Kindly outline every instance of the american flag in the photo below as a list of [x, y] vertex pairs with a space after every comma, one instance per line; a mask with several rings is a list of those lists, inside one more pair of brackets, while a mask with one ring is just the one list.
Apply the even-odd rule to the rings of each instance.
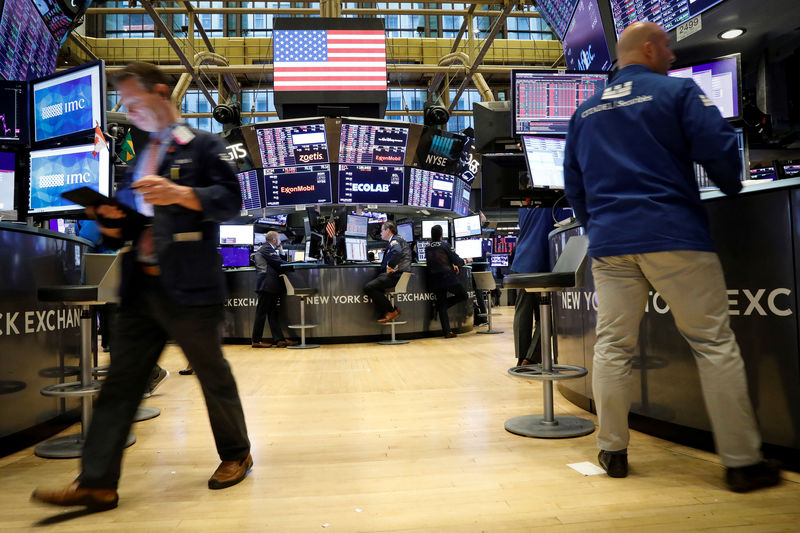
[[386, 91], [386, 45], [384, 32], [371, 30], [275, 30], [274, 35], [274, 91], [323, 91], [327, 90], [346, 91], [361, 90]]
[[327, 233], [329, 237], [333, 238], [335, 236], [336, 232], [336, 227], [335, 222], [331, 221], [326, 224], [326, 233]]

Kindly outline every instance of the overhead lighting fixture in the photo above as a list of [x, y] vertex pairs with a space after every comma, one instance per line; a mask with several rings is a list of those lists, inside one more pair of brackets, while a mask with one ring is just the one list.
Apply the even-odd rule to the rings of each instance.
[[744, 34], [747, 31], [743, 28], [732, 28], [721, 33], [717, 36], [721, 39], [727, 40], [734, 39]]

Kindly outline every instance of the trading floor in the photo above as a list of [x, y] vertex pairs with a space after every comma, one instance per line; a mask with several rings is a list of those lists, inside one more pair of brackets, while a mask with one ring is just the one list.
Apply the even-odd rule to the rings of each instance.
[[[723, 468], [715, 455], [634, 432], [630, 450], [631, 474], [625, 479], [581, 475], [567, 464], [597, 461], [594, 435], [574, 439], [542, 440], [515, 436], [502, 429], [506, 418], [542, 412], [541, 386], [506, 374], [513, 364], [512, 307], [499, 307], [494, 327], [506, 330], [500, 335], [463, 334], [454, 339], [430, 338], [395, 347], [372, 343], [328, 345], [316, 350], [252, 349], [248, 345], [224, 347], [239, 384], [253, 446], [254, 469], [245, 482], [225, 490], [209, 491], [205, 483], [218, 462], [196, 377], [177, 375], [186, 362], [178, 348], [169, 346], [161, 362], [172, 374], [145, 404], [161, 408], [162, 416], [133, 425], [138, 442], [126, 452], [118, 509], [93, 515], [32, 504], [28, 496], [36, 486], [64, 486], [77, 472], [77, 460], [41, 459], [30, 448], [0, 459], [0, 513], [3, 533], [26, 531], [93, 532], [271, 532], [530, 531], [536, 529], [551, 531], [800, 531], [800, 474], [784, 471], [781, 485], [749, 494], [730, 493], [723, 482]], [[556, 394], [556, 412], [595, 419]]]

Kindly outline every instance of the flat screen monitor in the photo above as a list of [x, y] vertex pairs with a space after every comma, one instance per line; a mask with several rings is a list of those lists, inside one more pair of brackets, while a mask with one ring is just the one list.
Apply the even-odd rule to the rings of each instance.
[[431, 230], [434, 226], [439, 225], [442, 227], [442, 231], [443, 239], [447, 239], [449, 236], [449, 225], [447, 220], [422, 220], [421, 227], [422, 225], [422, 239], [431, 239]]
[[266, 235], [265, 233], [261, 233], [255, 232], [254, 235], [254, 245], [262, 245], [266, 243]]
[[382, 223], [387, 221], [388, 219], [387, 213], [383, 212], [365, 211], [362, 210], [360, 213], [353, 212], [353, 214], [360, 214], [361, 216], [365, 216], [369, 219], [369, 223]]
[[367, 241], [365, 238], [345, 237], [346, 260], [351, 261], [367, 261]]
[[87, 186], [105, 195], [109, 196], [112, 179], [113, 166], [110, 162], [109, 151], [104, 149], [93, 154], [94, 144], [83, 145], [30, 151], [30, 173], [28, 214], [84, 211], [84, 207], [61, 198], [61, 193], [81, 187]]
[[401, 166], [405, 164], [406, 154], [409, 132], [409, 127], [396, 123], [385, 123], [365, 121], [343, 120], [340, 133], [339, 162], [347, 164], [360, 165]]
[[490, 259], [490, 267], [509, 267], [509, 254], [491, 254]]
[[98, 60], [32, 82], [33, 133], [33, 143], [59, 140], [72, 135], [90, 134], [97, 125], [104, 131], [106, 124], [105, 102], [106, 92], [105, 69], [103, 60]]
[[661, 0], [657, 2], [622, 0], [610, 0], [612, 16], [614, 20], [615, 30], [618, 38], [627, 26], [634, 22], [643, 21], [649, 21], [661, 25], [667, 32], [690, 19], [723, 1], [724, 0]]
[[305, 260], [305, 251], [303, 250], [292, 250], [291, 252], [290, 250], [291, 261], [296, 262], [301, 262]]
[[8, 152], [0, 152], [0, 211], [10, 211], [14, 209], [15, 205], [14, 199], [15, 171], [15, 154]]
[[31, 0], [4, 0], [0, 17], [0, 77], [6, 80], [18, 81], [31, 80], [49, 75], [55, 71], [59, 46], [39, 13]]
[[499, 152], [508, 151], [508, 146], [513, 145], [515, 141], [512, 134], [511, 101], [495, 101], [493, 102], [473, 102], [473, 120], [475, 133], [474, 148], [478, 153]]
[[482, 257], [483, 253], [482, 238], [470, 238], [466, 239], [455, 240], [455, 253], [462, 258], [477, 258]]
[[331, 173], [329, 164], [316, 165], [298, 166], [275, 168], [264, 168], [263, 173], [263, 184], [266, 207], [299, 205], [332, 204]]
[[254, 243], [254, 226], [251, 224], [220, 224], [219, 243], [225, 245], [248, 245], [252, 246]]
[[25, 82], [11, 81], [0, 81], [0, 144], [16, 144], [27, 145], [29, 141], [29, 84]]
[[[33, 1], [43, 20], [57, 42], [61, 43], [63, 42], [73, 20], [74, 11], [83, 4], [89, 5], [90, 1], [85, 1], [81, 2], [74, 0], [33, 0]], [[63, 5], [71, 6], [69, 12], [64, 9]]]
[[268, 168], [330, 164], [324, 119], [315, 119], [307, 121], [299, 121], [286, 124], [266, 125], [256, 130], [257, 137], [262, 166]]
[[598, 0], [579, 0], [572, 19], [562, 42], [567, 69], [577, 71], [607, 71], [611, 69], [612, 61], [598, 5]]
[[[742, 128], [735, 129], [737, 139], [738, 151], [741, 171], [740, 176], [740, 181], [751, 179], [749, 171], [749, 160], [745, 134]], [[711, 181], [702, 165], [697, 162], [693, 163], [696, 181], [700, 190], [709, 190], [717, 188], [716, 184]]]
[[220, 246], [218, 249], [222, 255], [223, 261], [222, 266], [227, 268], [244, 267], [250, 266], [250, 247], [246, 246]]
[[541, 188], [564, 189], [564, 179], [563, 162], [566, 139], [531, 136], [524, 135], [522, 137], [529, 177], [528, 188]]
[[237, 173], [237, 177], [241, 188], [242, 203], [241, 210], [260, 209], [264, 207], [263, 202], [259, 193], [260, 170], [249, 170], [249, 171]]
[[784, 174], [786, 178], [800, 177], [800, 164], [796, 162], [787, 162], [783, 167]]
[[579, 105], [606, 86], [608, 79], [608, 73], [580, 73], [560, 71], [526, 71], [514, 70], [511, 75], [513, 134], [566, 134], [569, 120]]
[[556, 34], [557, 38], [562, 40], [567, 30], [572, 14], [579, 0], [537, 0], [537, 4], [539, 12]]
[[366, 216], [362, 216], [351, 214], [347, 214], [345, 236], [360, 237], [366, 238], [368, 233], [368, 226], [369, 220]]
[[454, 219], [453, 218], [454, 236], [456, 239], [465, 237], [480, 236], [482, 231], [481, 227], [480, 216], [478, 215], [473, 215]]
[[407, 204], [411, 206], [451, 210], [453, 203], [454, 182], [457, 177], [450, 175], [441, 173], [412, 167], [410, 171], [408, 198]]
[[777, 174], [776, 170], [774, 166], [765, 166], [763, 167], [750, 168], [749, 173], [749, 180], [777, 180]]
[[411, 221], [406, 223], [398, 224], [397, 227], [398, 235], [400, 235], [406, 242], [410, 243], [414, 241], [413, 224]]
[[257, 223], [261, 224], [277, 226], [286, 226], [287, 222], [287, 214], [278, 214], [276, 215], [271, 215], [263, 217], [257, 219]]
[[454, 181], [453, 199], [452, 210], [459, 215], [466, 216], [469, 212], [472, 189], [471, 185], [463, 180], [457, 177]]
[[416, 245], [417, 257], [417, 262], [426, 262], [426, 250], [429, 244], [429, 241], [417, 241]]
[[338, 202], [345, 204], [391, 204], [402, 205], [404, 200], [404, 166], [378, 166], [341, 164], [339, 168], [338, 185]]
[[703, 63], [671, 70], [667, 74], [672, 77], [692, 78], [704, 93], [717, 107], [724, 118], [732, 120], [741, 118], [742, 105], [741, 74], [741, 54], [734, 54]]
[[495, 235], [493, 238], [493, 246], [492, 253], [497, 254], [510, 254], [516, 246], [517, 237], [510, 235]]
[[323, 236], [320, 234], [315, 232], [311, 232], [306, 242], [305, 255], [306, 259], [314, 259], [319, 260], [322, 256], [322, 242]]

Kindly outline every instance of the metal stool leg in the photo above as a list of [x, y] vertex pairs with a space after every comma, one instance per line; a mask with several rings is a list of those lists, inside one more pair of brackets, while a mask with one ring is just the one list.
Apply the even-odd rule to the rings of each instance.
[[482, 334], [501, 334], [505, 332], [502, 330], [493, 329], [492, 322], [492, 308], [491, 297], [488, 291], [481, 291], [481, 297], [485, 299], [486, 307], [487, 310], [488, 330], [478, 331], [475, 333]]
[[307, 349], [318, 348], [321, 346], [318, 344], [306, 344], [306, 337], [305, 332], [306, 328], [304, 307], [305, 305], [305, 297], [300, 296], [300, 312], [301, 316], [300, 321], [301, 341], [300, 345], [291, 346], [287, 346], [288, 349]]
[[[400, 322], [395, 320], [393, 320], [383, 325], [389, 324], [391, 330], [391, 335], [390, 340], [384, 340], [378, 341], [378, 344], [387, 345], [392, 345], [407, 344], [411, 341], [405, 340], [400, 340], [396, 339], [396, 326], [398, 325], [408, 323], [404, 321]], [[396, 308], [395, 299], [395, 295], [391, 294], [389, 298], [392, 304], [392, 308]]]

